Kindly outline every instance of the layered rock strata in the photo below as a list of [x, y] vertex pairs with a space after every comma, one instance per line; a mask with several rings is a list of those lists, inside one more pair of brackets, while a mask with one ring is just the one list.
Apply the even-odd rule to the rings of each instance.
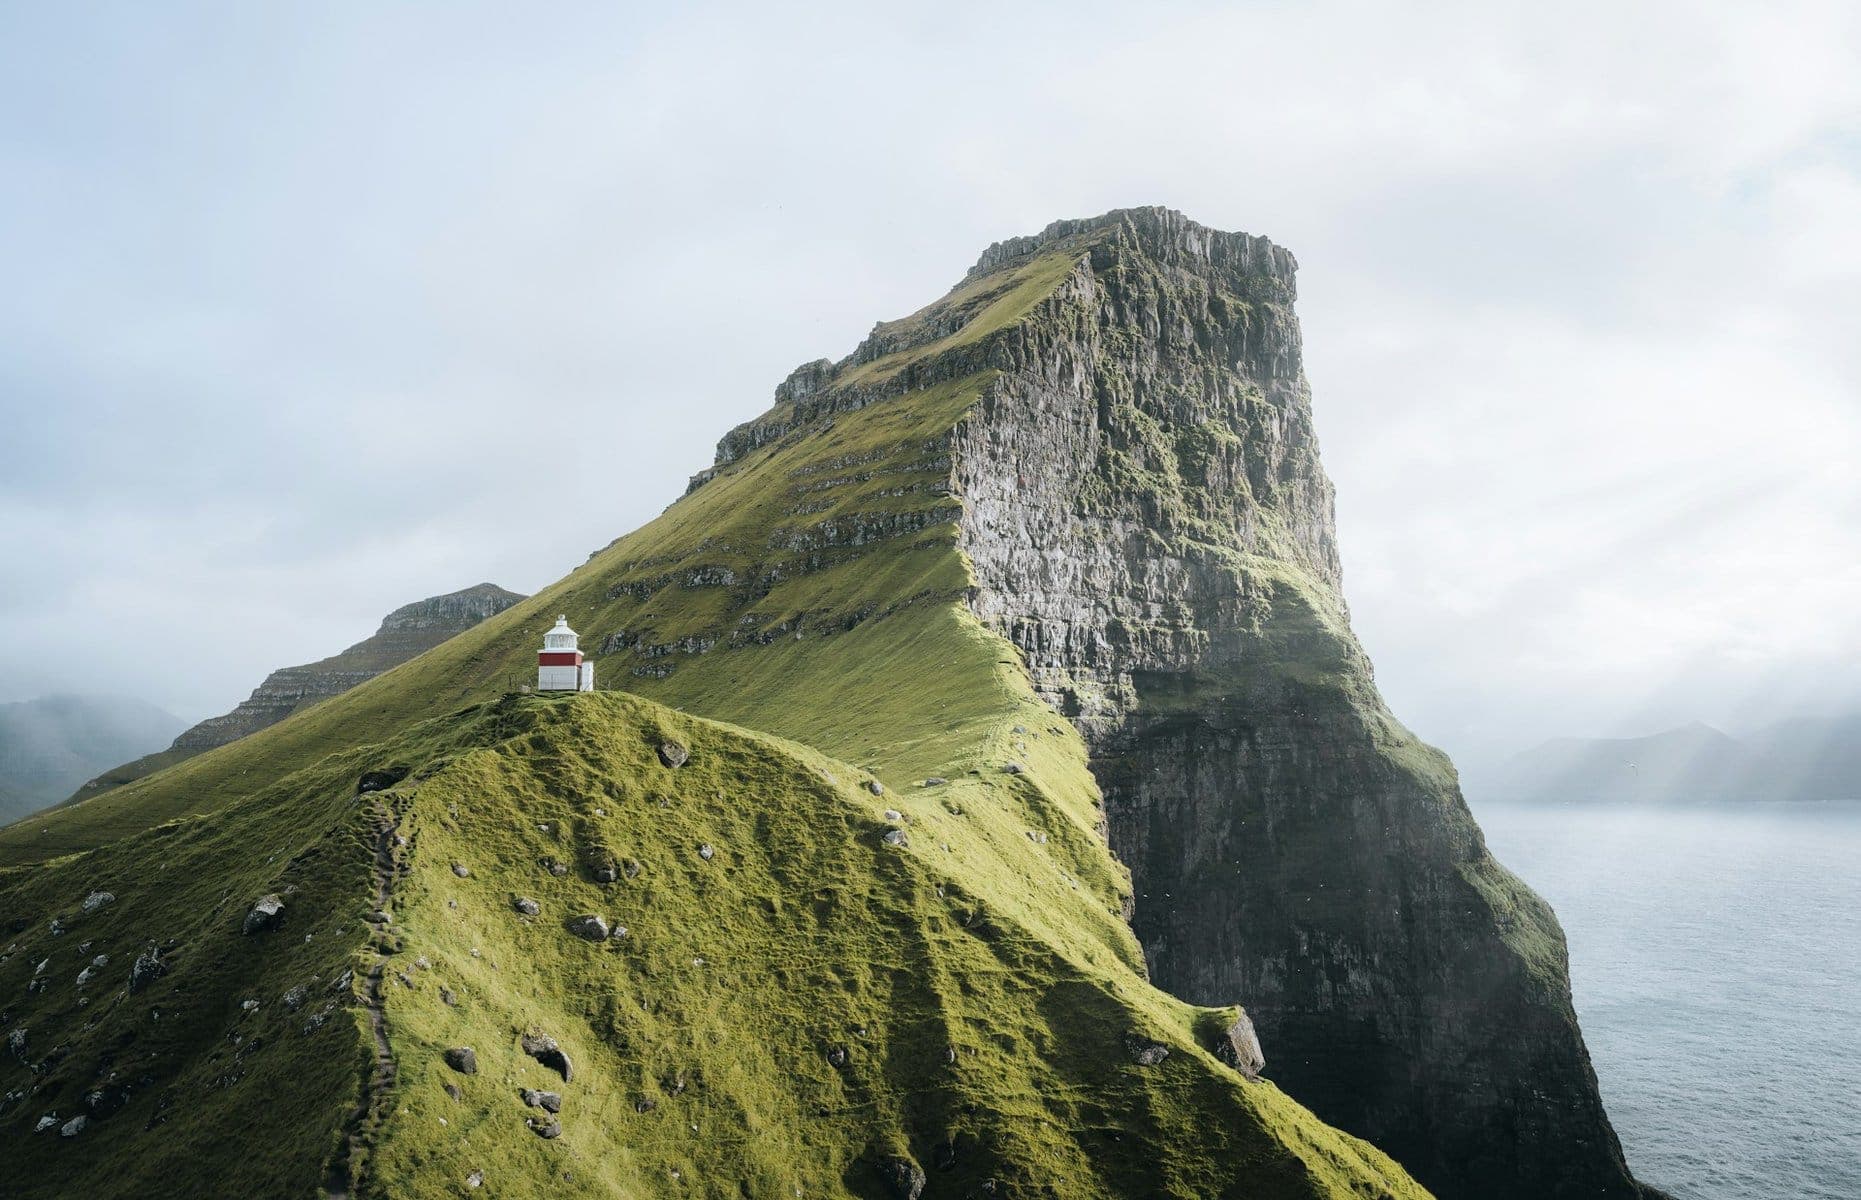
[[1132, 871], [1135, 927], [1156, 982], [1197, 1004], [1243, 1003], [1257, 1025], [1271, 1076], [1328, 1121], [1374, 1140], [1444, 1198], [1638, 1196], [1603, 1108], [1571, 1004], [1563, 938], [1553, 913], [1489, 854], [1445, 756], [1416, 740], [1386, 710], [1348, 624], [1333, 518], [1332, 487], [1320, 464], [1296, 318], [1294, 257], [1265, 239], [1210, 230], [1166, 209], [1141, 209], [1067, 223], [992, 247], [951, 295], [908, 319], [881, 325], [849, 359], [805, 364], [784, 383], [770, 413], [731, 432], [693, 488], [763, 446], [832, 429], [835, 414], [898, 400], [953, 381], [982, 379], [978, 399], [934, 453], [950, 458], [949, 491], [962, 501], [955, 535], [973, 570], [969, 608], [1019, 649], [1041, 694], [1088, 738], [1111, 846]]

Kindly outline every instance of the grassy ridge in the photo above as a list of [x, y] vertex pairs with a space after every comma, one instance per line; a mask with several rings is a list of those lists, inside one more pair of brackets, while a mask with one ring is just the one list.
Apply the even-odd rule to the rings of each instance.
[[[870, 793], [865, 772], [795, 744], [712, 723], [622, 694], [510, 698], [415, 726], [388, 742], [335, 756], [213, 816], [184, 819], [86, 856], [0, 875], [6, 906], [65, 912], [66, 933], [41, 927], [19, 937], [0, 966], [0, 992], [18, 996], [42, 956], [57, 981], [8, 1017], [27, 1029], [32, 1060], [56, 1045], [29, 1105], [9, 1114], [9, 1126], [83, 1112], [86, 1091], [122, 1084], [127, 1105], [73, 1139], [21, 1133], [6, 1153], [20, 1195], [303, 1194], [330, 1154], [369, 1064], [362, 979], [383, 960], [382, 1004], [399, 1076], [356, 1172], [362, 1195], [453, 1196], [478, 1171], [490, 1195], [878, 1194], [877, 1164], [897, 1155], [935, 1172], [937, 1193], [960, 1195], [991, 1178], [1020, 1195], [1421, 1196], [1379, 1152], [1322, 1126], [1268, 1083], [1247, 1083], [1197, 1043], [1231, 1015], [1190, 1008], [1149, 989], [1133, 965], [1110, 953], [1082, 963], [1024, 925], [1009, 894], [1066, 888], [1058, 877], [973, 878], [944, 845], [974, 840], [936, 788], [903, 797]], [[405, 847], [384, 930], [369, 931], [368, 819], [390, 810]], [[169, 930], [166, 975], [137, 993], [122, 984], [148, 930]], [[563, 1095], [560, 1139], [537, 1137], [520, 1095], [527, 1086]], [[81, 990], [67, 981], [78, 937], [112, 957], [109, 981]], [[569, 1082], [522, 1052], [525, 1033], [554, 1036], [575, 1065]], [[270, 890], [286, 899], [280, 928], [241, 933], [250, 900]], [[571, 936], [564, 922], [588, 912], [627, 927], [626, 937], [595, 944]], [[411, 773], [388, 792], [354, 796], [358, 774], [391, 763]], [[115, 881], [116, 903], [79, 917], [72, 902], [98, 876]], [[1138, 1066], [1124, 1043], [1134, 1034], [1172, 1049], [1161, 1065]], [[691, 750], [682, 769], [664, 767], [656, 747], [672, 738]], [[453, 1072], [443, 1052], [473, 1046], [478, 1073]], [[623, 867], [617, 883], [597, 884], [591, 867], [610, 860]], [[232, 1149], [257, 1135], [265, 1155]]]

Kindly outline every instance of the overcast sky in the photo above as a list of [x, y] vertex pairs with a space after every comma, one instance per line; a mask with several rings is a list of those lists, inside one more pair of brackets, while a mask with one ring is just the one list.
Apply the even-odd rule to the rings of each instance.
[[1391, 705], [1417, 731], [1474, 763], [1555, 734], [1638, 733], [1697, 718], [1733, 727], [1858, 702], [1861, 670], [1861, 8], [1854, 4], [980, 5], [663, 5], [26, 5], [0, 5], [0, 701], [70, 690], [139, 694], [191, 720], [230, 707], [274, 667], [340, 650], [401, 602], [485, 580], [532, 592], [659, 511], [796, 363], [846, 354], [870, 326], [935, 299], [995, 240], [1118, 206], [1166, 203], [1207, 224], [1269, 236], [1297, 254], [1307, 354], [1325, 460], [1337, 486], [1347, 594]]

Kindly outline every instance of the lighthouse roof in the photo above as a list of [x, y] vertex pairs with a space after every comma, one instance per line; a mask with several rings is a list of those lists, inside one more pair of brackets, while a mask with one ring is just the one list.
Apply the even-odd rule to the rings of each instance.
[[574, 651], [578, 649], [578, 634], [568, 626], [566, 616], [559, 616], [554, 626], [544, 633], [544, 651]]

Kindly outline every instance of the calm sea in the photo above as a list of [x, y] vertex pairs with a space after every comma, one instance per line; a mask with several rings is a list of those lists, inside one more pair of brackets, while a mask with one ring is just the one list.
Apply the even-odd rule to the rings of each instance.
[[1861, 812], [1530, 809], [1486, 806], [1475, 809], [1496, 854], [1554, 905], [1569, 939], [1575, 1002], [1610, 1114], [1637, 1176], [1686, 1200], [1861, 1200]]

